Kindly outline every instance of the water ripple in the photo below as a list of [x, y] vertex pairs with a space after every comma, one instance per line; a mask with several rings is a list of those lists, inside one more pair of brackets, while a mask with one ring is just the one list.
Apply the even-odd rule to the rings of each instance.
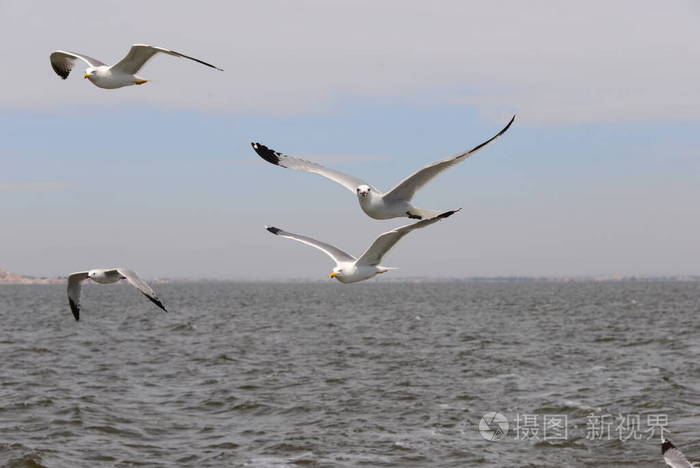
[[[697, 430], [700, 425], [700, 366], [697, 362], [700, 286], [692, 283], [440, 284], [388, 284], [373, 282], [347, 287], [331, 284], [190, 283], [161, 285], [158, 292], [179, 310], [163, 315], [137, 296], [112, 288], [94, 288], [86, 298], [84, 318], [77, 324], [64, 305], [64, 288], [48, 284], [28, 287], [0, 286], [0, 311], [5, 327], [0, 332], [0, 349], [4, 365], [0, 391], [0, 467], [74, 467], [367, 466], [657, 467], [661, 465], [657, 439], [593, 440], [585, 436], [590, 415], [666, 414], [674, 438], [694, 460], [700, 458]], [[499, 410], [513, 423], [519, 415], [566, 415], [570, 432], [565, 440], [517, 440], [514, 427], [502, 442], [484, 441], [477, 428], [483, 413]]]

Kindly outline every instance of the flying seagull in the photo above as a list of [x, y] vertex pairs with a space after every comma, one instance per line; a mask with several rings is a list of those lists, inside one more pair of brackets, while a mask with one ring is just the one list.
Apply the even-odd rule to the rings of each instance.
[[124, 268], [116, 268], [112, 269], [95, 269], [87, 271], [73, 273], [68, 276], [68, 284], [67, 291], [69, 303], [72, 313], [76, 320], [79, 320], [80, 302], [81, 284], [83, 280], [90, 279], [100, 284], [109, 284], [125, 279], [142, 293], [158, 307], [167, 312], [167, 310], [162, 303], [156, 294], [134, 271]]
[[680, 450], [675, 447], [671, 441], [667, 439], [663, 439], [661, 447], [662, 454], [664, 458], [665, 463], [673, 468], [694, 468], [694, 465], [690, 463]]
[[76, 59], [84, 61], [88, 66], [84, 74], [84, 78], [88, 79], [96, 86], [106, 89], [114, 89], [131, 85], [140, 85], [149, 81], [136, 75], [136, 74], [150, 58], [159, 53], [163, 53], [192, 60], [212, 68], [222, 71], [222, 69], [201, 60], [168, 49], [142, 44], [135, 44], [130, 49], [126, 56], [114, 65], [107, 65], [98, 60], [82, 54], [60, 50], [53, 52], [50, 56], [50, 62], [55, 72], [64, 79], [68, 77]]
[[364, 254], [357, 258], [331, 245], [316, 240], [306, 236], [290, 233], [275, 227], [265, 226], [267, 230], [273, 234], [291, 239], [319, 249], [328, 255], [336, 262], [336, 266], [329, 275], [343, 283], [351, 283], [366, 280], [378, 274], [386, 272], [393, 268], [380, 265], [383, 256], [402, 238], [411, 231], [428, 226], [450, 216], [460, 209], [445, 212], [433, 218], [424, 220], [383, 233], [371, 245]]
[[508, 130], [515, 119], [515, 115], [498, 134], [467, 151], [433, 163], [417, 171], [405, 179], [387, 193], [383, 193], [370, 184], [353, 176], [299, 158], [291, 157], [275, 151], [259, 143], [252, 143], [252, 147], [262, 158], [271, 163], [282, 167], [314, 173], [328, 178], [340, 184], [352, 192], [356, 194], [361, 208], [367, 215], [375, 219], [388, 219], [398, 217], [407, 217], [413, 219], [424, 219], [436, 217], [439, 211], [416, 208], [411, 204], [411, 200], [417, 191], [440, 173], [464, 160], [496, 139]]

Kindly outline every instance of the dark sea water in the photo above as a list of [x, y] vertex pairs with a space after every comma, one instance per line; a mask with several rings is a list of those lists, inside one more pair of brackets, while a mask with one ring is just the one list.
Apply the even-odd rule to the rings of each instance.
[[[657, 429], [663, 428], [691, 460], [700, 460], [700, 284], [667, 282], [531, 284], [438, 283], [434, 284], [380, 283], [345, 285], [330, 282], [314, 284], [171, 283], [154, 285], [171, 313], [162, 313], [131, 287], [118, 285], [84, 287], [82, 321], [75, 323], [67, 306], [63, 285], [0, 286], [0, 361], [0, 467], [125, 467], [318, 466], [439, 467], [663, 467]], [[483, 414], [501, 412], [510, 427], [500, 440], [486, 440], [478, 429]]]

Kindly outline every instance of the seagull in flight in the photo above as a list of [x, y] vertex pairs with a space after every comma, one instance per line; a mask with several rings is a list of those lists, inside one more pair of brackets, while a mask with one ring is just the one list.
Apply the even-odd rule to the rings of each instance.
[[130, 284], [136, 288], [158, 307], [167, 312], [167, 310], [156, 294], [134, 271], [124, 268], [114, 268], [112, 269], [96, 269], [73, 273], [68, 276], [68, 284], [67, 291], [70, 308], [76, 321], [80, 319], [80, 297], [82, 281], [89, 279], [100, 284], [108, 284], [117, 282], [125, 278]]
[[428, 226], [448, 217], [460, 210], [453, 210], [442, 213], [435, 217], [400, 227], [382, 234], [374, 241], [364, 254], [357, 258], [333, 246], [306, 236], [291, 233], [275, 227], [265, 226], [270, 233], [306, 244], [322, 251], [332, 258], [336, 264], [329, 276], [343, 283], [351, 283], [369, 279], [378, 274], [384, 273], [395, 268], [387, 267], [380, 265], [382, 258], [398, 241], [411, 231]]
[[338, 183], [356, 195], [363, 211], [369, 216], [375, 219], [388, 219], [398, 217], [407, 217], [413, 219], [428, 219], [439, 215], [439, 211], [416, 208], [412, 205], [411, 200], [417, 191], [443, 171], [463, 161], [498, 138], [508, 130], [515, 119], [514, 115], [506, 126], [493, 137], [467, 151], [428, 165], [410, 175], [387, 193], [383, 193], [372, 185], [360, 179], [336, 170], [327, 168], [319, 164], [286, 155], [273, 150], [259, 143], [252, 143], [252, 147], [260, 157], [272, 164], [286, 168], [294, 169], [321, 175]]
[[694, 465], [690, 463], [680, 450], [675, 447], [671, 441], [667, 439], [663, 439], [662, 442], [661, 449], [664, 460], [667, 465], [673, 468], [694, 468]]
[[89, 65], [84, 74], [84, 78], [90, 80], [95, 86], [106, 89], [114, 89], [132, 85], [141, 85], [149, 81], [136, 75], [148, 60], [158, 53], [163, 53], [178, 57], [186, 58], [218, 70], [223, 70], [211, 64], [169, 49], [143, 44], [134, 44], [130, 49], [126, 56], [114, 65], [107, 65], [98, 60], [83, 54], [59, 50], [50, 54], [50, 62], [53, 69], [61, 78], [66, 79], [69, 75], [77, 58]]

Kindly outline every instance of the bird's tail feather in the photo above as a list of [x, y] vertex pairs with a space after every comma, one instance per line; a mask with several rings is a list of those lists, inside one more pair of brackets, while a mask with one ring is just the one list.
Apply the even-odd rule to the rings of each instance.
[[397, 267], [392, 267], [380, 266], [378, 268], [380, 269], [379, 273], [385, 273], [391, 270], [396, 270], [400, 269]]

